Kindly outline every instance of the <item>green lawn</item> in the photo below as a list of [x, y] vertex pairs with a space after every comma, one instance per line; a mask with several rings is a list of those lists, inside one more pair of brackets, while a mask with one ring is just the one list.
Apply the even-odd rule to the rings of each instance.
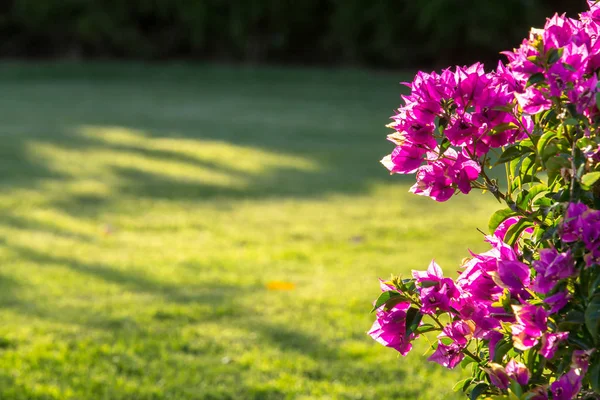
[[[490, 211], [498, 207], [491, 198], [476, 194], [441, 204], [406, 193], [412, 178], [390, 177], [377, 161], [394, 147], [385, 140], [387, 119], [399, 104], [400, 82], [407, 75], [346, 71], [190, 66], [7, 64], [0, 66], [0, 321], [0, 399], [457, 399], [451, 388], [461, 371], [451, 372], [423, 361], [424, 343], [405, 359], [372, 341], [365, 333], [371, 326], [370, 302], [379, 294], [377, 278], [426, 268], [433, 256], [452, 275], [469, 248], [482, 251], [486, 247], [475, 227], [485, 228]], [[270, 281], [292, 282], [295, 290], [276, 291], [266, 288]]]

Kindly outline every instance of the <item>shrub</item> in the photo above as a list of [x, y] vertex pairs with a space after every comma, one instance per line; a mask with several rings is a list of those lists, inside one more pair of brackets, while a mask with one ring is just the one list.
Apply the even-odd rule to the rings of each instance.
[[[469, 394], [470, 398], [551, 399], [600, 398], [600, 38], [600, 3], [589, 1], [590, 10], [573, 19], [558, 14], [547, 21], [543, 29], [534, 29], [517, 50], [505, 52], [508, 62], [487, 73], [481, 63], [430, 74], [419, 72], [409, 86], [411, 91], [390, 125], [395, 131], [388, 137], [397, 147], [381, 161], [392, 173], [415, 174], [417, 182], [409, 191], [442, 202], [459, 193], [468, 194], [474, 189], [488, 192], [506, 206], [492, 215], [489, 224], [488, 251], [465, 258], [458, 279], [444, 277], [441, 267], [433, 261], [426, 271], [413, 271], [411, 279], [397, 277], [381, 282], [382, 293], [373, 305], [378, 316], [369, 334], [377, 341], [406, 355], [411, 349], [411, 342], [421, 335], [438, 335], [428, 359], [450, 369], [460, 365], [472, 373], [455, 387]], [[507, 179], [505, 188], [486, 172], [494, 165], [505, 165]]]

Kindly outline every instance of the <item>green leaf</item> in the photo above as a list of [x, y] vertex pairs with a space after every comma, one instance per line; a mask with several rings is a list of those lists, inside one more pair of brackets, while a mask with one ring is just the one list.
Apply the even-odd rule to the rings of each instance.
[[547, 144], [551, 141], [556, 138], [557, 134], [557, 132], [553, 131], [546, 131], [540, 138], [536, 146], [538, 154], [543, 154], [545, 148]]
[[458, 381], [453, 387], [453, 391], [456, 392], [460, 391], [464, 391], [464, 387], [469, 385], [472, 380], [472, 378], [468, 378]]
[[571, 167], [569, 160], [560, 156], [556, 156], [551, 158], [546, 162], [546, 166], [548, 173], [548, 186], [550, 187], [554, 182], [560, 175], [562, 167], [567, 169]]
[[418, 328], [421, 321], [424, 315], [416, 308], [412, 307], [407, 310], [406, 319], [406, 331], [405, 335], [407, 337], [414, 332]]
[[600, 92], [598, 92], [595, 97], [596, 101], [596, 105], [599, 110], [600, 110]]
[[523, 390], [520, 384], [514, 380], [511, 380], [510, 389], [510, 390], [514, 396], [512, 397], [518, 399], [519, 399], [523, 393]]
[[372, 310], [370, 311], [372, 312], [376, 310], [385, 304], [389, 301], [394, 298], [398, 298], [398, 300], [401, 300], [406, 298], [399, 293], [394, 291], [386, 291], [382, 293], [381, 293], [377, 300], [376, 301]]
[[471, 357], [467, 355], [460, 363], [461, 368], [464, 369], [468, 367], [471, 364], [477, 361]]
[[553, 64], [560, 59], [564, 51], [564, 49], [563, 48], [555, 49], [557, 48], [553, 48], [548, 51], [547, 56], [547, 60], [548, 64]]
[[510, 351], [513, 347], [512, 341], [509, 341], [505, 339], [502, 339], [496, 343], [494, 354], [493, 362], [500, 363], [505, 355]]
[[509, 228], [506, 234], [504, 242], [510, 246], [512, 246], [516, 242], [522, 232], [526, 229], [533, 226], [533, 222], [530, 221], [524, 218], [523, 218]]
[[439, 151], [440, 157], [450, 146], [450, 142], [448, 138], [447, 139], [445, 136], [440, 145], [440, 153]]
[[497, 228], [502, 222], [511, 217], [516, 215], [516, 212], [515, 212], [509, 208], [507, 208], [500, 210], [496, 211], [491, 217], [489, 221], [488, 226], [490, 234], [493, 234]]
[[532, 75], [528, 80], [526, 87], [545, 81], [545, 77], [543, 73], [536, 73]]
[[488, 389], [489, 385], [487, 384], [482, 382], [482, 383], [477, 384], [473, 389], [470, 394], [470, 400], [475, 400], [477, 399]]
[[595, 393], [600, 394], [600, 363], [597, 363], [589, 370], [588, 375], [591, 386]]
[[518, 128], [518, 126], [511, 122], [509, 123], [504, 123], [497, 125], [492, 129], [490, 133], [493, 135], [501, 133], [506, 131], [509, 130]]
[[581, 177], [581, 183], [589, 188], [590, 187], [594, 185], [599, 178], [600, 180], [600, 172], [591, 172], [586, 174]]
[[497, 165], [516, 159], [525, 154], [533, 153], [533, 149], [529, 147], [524, 146], [520, 145], [513, 145], [515, 146], [508, 147], [501, 155], [496, 162], [496, 166]]
[[591, 300], [588, 304], [585, 313], [585, 324], [588, 330], [596, 342], [598, 341], [598, 336], [600, 325], [600, 293], [593, 295]]
[[414, 331], [414, 333], [419, 334], [427, 333], [433, 331], [437, 330], [438, 328], [431, 324], [423, 324], [419, 326]]

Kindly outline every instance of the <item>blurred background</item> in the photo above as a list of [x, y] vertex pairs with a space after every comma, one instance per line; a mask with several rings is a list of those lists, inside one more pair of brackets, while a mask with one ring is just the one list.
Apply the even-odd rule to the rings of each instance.
[[241, 1], [213, 0], [192, 1], [182, 0], [134, 0], [125, 2], [116, 0], [93, 1], [89, 0], [6, 0], [0, 6], [0, 57], [38, 58], [180, 60], [346, 66], [368, 66], [376, 68], [407, 68], [469, 63], [475, 60], [496, 60], [499, 51], [512, 48], [518, 44], [529, 27], [543, 25], [546, 17], [558, 10], [574, 15], [585, 7], [585, 0], [500, 0], [488, 1], [466, 0], [429, 0], [425, 1], [381, 0], [366, 2], [359, 0], [263, 0]]
[[153, 0], [9, 0], [0, 3], [0, 399], [460, 399], [451, 386], [463, 375], [424, 361], [428, 341], [422, 341], [406, 359], [372, 341], [366, 334], [375, 318], [368, 312], [379, 291], [377, 279], [425, 268], [433, 258], [453, 277], [470, 249], [477, 252], [487, 248], [476, 228], [486, 231], [488, 216], [500, 205], [479, 192], [441, 204], [407, 193], [415, 178], [389, 175], [378, 161], [392, 150], [385, 127], [406, 90], [399, 82], [410, 80], [417, 68], [429, 69], [483, 60], [495, 67], [500, 51], [517, 47], [532, 25], [538, 26], [555, 11], [582, 12], [585, 2], [518, 0], [487, 1], [453, 0], [402, 1], [314, 0], [297, 1]]

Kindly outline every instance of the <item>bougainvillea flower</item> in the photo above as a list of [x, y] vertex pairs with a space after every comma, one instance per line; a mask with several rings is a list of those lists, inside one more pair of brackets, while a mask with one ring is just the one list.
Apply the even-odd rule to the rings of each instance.
[[548, 297], [543, 301], [550, 306], [549, 314], [553, 314], [556, 313], [566, 306], [571, 297], [566, 291], [560, 291], [553, 295]]
[[511, 329], [513, 344], [515, 348], [523, 351], [527, 350], [537, 345], [539, 341], [539, 336], [530, 334], [526, 329], [524, 325], [520, 324], [515, 324], [511, 326]]
[[539, 251], [540, 259], [533, 262], [533, 266], [537, 274], [533, 284], [533, 289], [537, 292], [545, 294], [551, 291], [560, 280], [568, 278], [576, 274], [575, 264], [570, 251], [560, 253], [552, 248], [547, 249], [543, 249]]
[[512, 325], [513, 343], [516, 349], [526, 350], [534, 346], [538, 343], [538, 340], [547, 329], [547, 314], [543, 307], [527, 304], [519, 306], [515, 305], [512, 306], [517, 323]]
[[575, 350], [572, 355], [572, 362], [571, 367], [577, 369], [581, 369], [584, 373], [588, 371], [589, 365], [591, 355], [595, 352], [595, 349], [591, 349], [589, 350]]
[[445, 345], [440, 341], [435, 352], [428, 358], [428, 362], [429, 361], [435, 362], [449, 369], [453, 369], [464, 359], [464, 355], [462, 352], [463, 347], [453, 342], [451, 345]]
[[408, 141], [406, 141], [401, 146], [397, 146], [392, 153], [381, 160], [382, 164], [392, 173], [405, 174], [415, 173], [422, 163], [427, 150]]
[[413, 334], [406, 338], [406, 312], [410, 306], [410, 302], [404, 302], [396, 305], [388, 311], [381, 308], [377, 311], [377, 317], [368, 333], [374, 340], [383, 345], [397, 350], [400, 354], [405, 355], [412, 349], [412, 345], [409, 341], [415, 338]]
[[581, 222], [580, 217], [589, 209], [585, 204], [581, 203], [570, 203], [566, 210], [566, 214], [564, 220], [562, 224], [561, 233], [561, 238], [563, 242], [568, 243], [576, 241], [580, 238], [581, 230]]
[[500, 389], [507, 389], [510, 384], [510, 380], [509, 376], [502, 365], [495, 363], [489, 363], [489, 368], [484, 369], [488, 375], [492, 384], [493, 385]]
[[437, 161], [430, 164], [422, 166], [419, 168], [416, 175], [417, 179], [417, 183], [408, 190], [415, 194], [429, 197], [439, 202], [443, 202], [448, 200], [451, 198], [455, 191], [452, 178], [448, 175], [449, 166], [443, 162]]
[[600, 247], [600, 211], [594, 210], [587, 210], [581, 217], [580, 222], [580, 226], [581, 238], [586, 246], [587, 250], [592, 251]]
[[512, 358], [507, 364], [505, 370], [509, 377], [513, 379], [523, 386], [527, 385], [531, 376], [530, 372], [524, 364], [519, 362]]
[[583, 377], [581, 369], [571, 369], [569, 372], [563, 375], [556, 381], [551, 384], [551, 389], [553, 396], [553, 400], [570, 400], [576, 397], [581, 389]]
[[525, 113], [532, 115], [540, 113], [540, 112], [549, 110], [552, 106], [552, 102], [547, 95], [533, 86], [529, 86], [523, 93], [514, 93], [518, 103], [521, 107]]
[[567, 339], [569, 332], [559, 332], [557, 333], [546, 333], [542, 336], [540, 354], [548, 359], [552, 359], [561, 341], [563, 341]]
[[471, 182], [477, 180], [481, 171], [481, 166], [475, 161], [467, 157], [463, 153], [459, 153], [452, 168], [453, 182], [462, 193], [467, 194], [471, 191]]
[[412, 275], [418, 284], [425, 282], [438, 283], [442, 281], [443, 277], [443, 272], [440, 266], [433, 259], [428, 267], [429, 268], [425, 271], [412, 270]]
[[473, 327], [465, 321], [459, 320], [451, 323], [445, 326], [442, 332], [441, 336], [447, 337], [453, 340], [457, 344], [465, 347], [472, 336], [473, 331]]
[[530, 286], [530, 267], [527, 265], [518, 261], [500, 260], [498, 263], [498, 271], [497, 269], [498, 277], [501, 282], [501, 286], [510, 290], [512, 294], [517, 295], [523, 290]]

